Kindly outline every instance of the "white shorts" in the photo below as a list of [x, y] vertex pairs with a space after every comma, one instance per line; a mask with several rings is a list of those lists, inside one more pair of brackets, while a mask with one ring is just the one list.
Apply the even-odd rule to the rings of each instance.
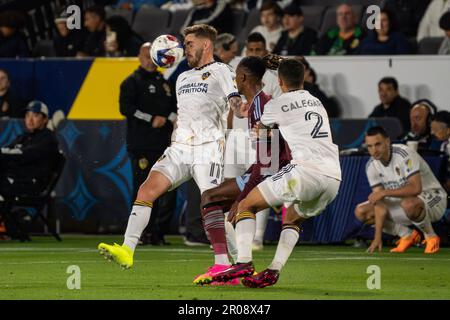
[[224, 178], [234, 178], [238, 176], [243, 175], [247, 170], [256, 160], [256, 152], [251, 143], [251, 142], [248, 130], [236, 129], [229, 131], [226, 142], [224, 162]]
[[180, 144], [175, 142], [165, 150], [163, 155], [154, 165], [151, 170], [160, 172], [169, 179], [172, 185], [170, 191], [192, 178], [194, 179], [202, 193], [207, 190], [217, 186], [223, 181], [223, 153], [224, 145], [223, 141], [206, 143], [198, 146], [192, 146]]
[[289, 164], [281, 169], [278, 173], [260, 183], [258, 187], [266, 202], [273, 207], [283, 204], [286, 208], [293, 205], [297, 213], [304, 218], [309, 218], [319, 215], [335, 198], [338, 193], [340, 181], [311, 171], [295, 164]]
[[[431, 222], [436, 222], [440, 220], [443, 216], [446, 210], [447, 204], [447, 193], [442, 189], [430, 189], [422, 192], [418, 197], [424, 202], [425, 206], [426, 213], [429, 217]], [[401, 199], [395, 198], [388, 198], [383, 201], [386, 205], [389, 212], [390, 217], [394, 222], [399, 224], [408, 225], [412, 224], [412, 222], [407, 216], [404, 210], [401, 206]]]

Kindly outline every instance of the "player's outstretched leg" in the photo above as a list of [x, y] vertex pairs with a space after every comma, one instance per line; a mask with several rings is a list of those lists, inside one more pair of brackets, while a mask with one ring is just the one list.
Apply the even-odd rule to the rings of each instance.
[[300, 228], [301, 223], [307, 219], [305, 219], [300, 217], [295, 211], [294, 207], [292, 205], [287, 211], [285, 219], [275, 255], [273, 260], [268, 268], [256, 274], [245, 277], [242, 282], [246, 287], [255, 288], [263, 288], [267, 286], [274, 285], [278, 280], [281, 270], [287, 261], [298, 241]]
[[256, 230], [256, 220], [255, 213], [269, 207], [258, 188], [254, 188], [245, 199], [240, 202], [238, 206], [237, 214], [235, 219], [236, 223], [236, 236], [238, 251], [238, 256], [237, 263], [229, 268], [213, 276], [213, 281], [228, 281], [235, 278], [248, 276], [253, 274], [255, 270], [252, 260], [252, 242], [254, 238]]
[[201, 202], [204, 227], [213, 248], [215, 260], [214, 265], [209, 267], [206, 272], [195, 277], [193, 283], [200, 285], [210, 284], [217, 285], [234, 285], [239, 284], [239, 281], [223, 282], [217, 282], [213, 283], [212, 278], [215, 274], [229, 268], [231, 264], [228, 257], [228, 253], [224, 211], [228, 210], [232, 203], [239, 193], [239, 189], [233, 178], [232, 180], [226, 180], [217, 187], [207, 190], [203, 192]]
[[118, 264], [124, 269], [130, 269], [133, 265], [133, 260], [134, 252], [143, 231], [147, 225], [150, 219], [151, 211], [153, 202], [162, 194], [166, 192], [170, 188], [171, 184], [169, 180], [161, 173], [157, 171], [150, 171], [149, 175], [145, 182], [140, 186], [137, 197], [132, 208], [124, 238], [124, 243], [121, 245], [116, 244], [110, 245], [101, 242], [98, 246], [99, 253], [104, 256], [107, 260], [112, 261]]

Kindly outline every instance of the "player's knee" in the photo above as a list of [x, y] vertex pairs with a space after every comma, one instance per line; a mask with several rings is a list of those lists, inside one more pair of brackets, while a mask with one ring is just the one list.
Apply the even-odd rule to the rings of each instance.
[[150, 186], [144, 182], [139, 188], [137, 195], [137, 199], [142, 200], [154, 202], [159, 196], [160, 195], [156, 193], [155, 189]]
[[414, 221], [420, 218], [424, 209], [422, 202], [419, 199], [415, 198], [408, 198], [403, 200], [402, 199], [401, 206], [405, 213], [410, 220]]
[[299, 226], [302, 221], [301, 217], [294, 211], [295, 212], [287, 212], [286, 216], [284, 218], [283, 224], [286, 225], [294, 225]]
[[254, 212], [254, 208], [252, 208], [251, 204], [250, 206], [250, 202], [246, 199], [248, 198], [244, 198], [244, 199], [240, 201], [238, 205], [238, 209], [237, 211], [238, 213], [246, 211], [249, 211]]
[[210, 190], [206, 190], [206, 191], [202, 193], [201, 198], [201, 208], [203, 208], [208, 205], [208, 204], [212, 202], [212, 194]]
[[357, 205], [354, 211], [355, 216], [359, 221], [364, 222], [368, 219], [367, 214], [367, 209], [364, 205], [360, 204], [361, 205]]

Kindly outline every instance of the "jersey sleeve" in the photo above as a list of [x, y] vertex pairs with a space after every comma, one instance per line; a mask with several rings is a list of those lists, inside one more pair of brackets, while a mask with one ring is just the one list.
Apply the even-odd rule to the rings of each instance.
[[265, 104], [263, 113], [260, 119], [261, 123], [266, 126], [271, 127], [273, 127], [276, 123], [277, 125], [277, 115], [274, 111], [275, 108], [273, 106], [270, 100], [267, 104]]
[[366, 167], [366, 173], [369, 183], [369, 184], [372, 189], [379, 186], [382, 186], [382, 181], [379, 174], [376, 170], [373, 164], [373, 161], [369, 160], [369, 162]]
[[234, 71], [230, 68], [231, 67], [225, 66], [218, 72], [217, 76], [219, 83], [219, 85], [227, 99], [229, 99], [234, 96], [240, 96], [237, 89], [236, 81], [236, 77]]
[[412, 176], [420, 172], [420, 156], [417, 152], [413, 150], [408, 148], [407, 150], [406, 148], [407, 154], [407, 156], [405, 162], [405, 173], [406, 179], [408, 179]]

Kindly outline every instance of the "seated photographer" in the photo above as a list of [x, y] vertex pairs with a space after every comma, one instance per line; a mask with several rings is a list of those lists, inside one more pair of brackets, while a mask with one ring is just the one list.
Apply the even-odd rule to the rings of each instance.
[[25, 121], [26, 132], [16, 137], [12, 143], [0, 149], [0, 203], [11, 197], [18, 195], [38, 195], [47, 185], [58, 155], [58, 142], [55, 134], [46, 127], [48, 122], [48, 107], [43, 103], [39, 101], [31, 101], [26, 108]]

